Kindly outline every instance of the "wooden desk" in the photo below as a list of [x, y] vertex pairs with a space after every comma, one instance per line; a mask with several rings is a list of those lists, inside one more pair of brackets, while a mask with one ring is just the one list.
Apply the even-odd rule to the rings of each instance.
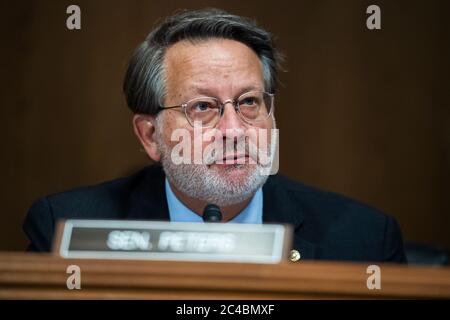
[[[0, 253], [0, 298], [5, 299], [238, 299], [362, 298], [450, 298], [450, 268], [417, 267], [381, 264], [381, 290], [369, 290], [366, 285], [368, 276], [366, 272], [368, 264], [301, 261], [294, 263], [288, 262], [277, 265], [172, 262], [142, 261], [80, 260], [66, 260], [46, 254]], [[78, 265], [81, 269], [81, 290], [67, 290], [66, 281], [69, 275], [65, 271], [69, 265]]]

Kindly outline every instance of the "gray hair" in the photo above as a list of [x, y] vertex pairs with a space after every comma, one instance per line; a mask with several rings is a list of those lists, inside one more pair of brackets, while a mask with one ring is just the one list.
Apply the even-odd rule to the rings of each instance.
[[263, 71], [265, 90], [274, 94], [276, 88], [281, 60], [281, 56], [274, 46], [271, 34], [257, 25], [255, 21], [245, 17], [234, 15], [220, 9], [203, 9], [201, 10], [186, 10], [169, 17], [149, 34], [145, 40], [136, 50], [130, 60], [124, 80], [123, 87], [128, 106], [134, 113], [140, 113], [156, 115], [163, 104], [165, 96], [164, 56], [168, 48], [176, 42], [184, 40], [206, 40], [212, 38], [221, 38], [239, 41], [252, 49], [260, 59]]

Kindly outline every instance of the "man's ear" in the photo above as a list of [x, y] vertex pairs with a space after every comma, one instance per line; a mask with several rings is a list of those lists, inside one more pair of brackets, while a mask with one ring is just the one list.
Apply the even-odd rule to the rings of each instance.
[[156, 162], [160, 162], [161, 156], [155, 138], [156, 131], [155, 124], [155, 116], [146, 115], [142, 114], [135, 114], [133, 117], [133, 126], [135, 134], [136, 134], [149, 157]]

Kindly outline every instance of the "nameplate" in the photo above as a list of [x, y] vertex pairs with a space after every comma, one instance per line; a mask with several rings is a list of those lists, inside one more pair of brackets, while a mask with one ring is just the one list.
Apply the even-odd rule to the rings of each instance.
[[218, 262], [265, 263], [271, 264], [278, 263], [287, 258], [291, 247], [292, 231], [288, 225], [265, 224], [261, 225], [253, 224], [218, 223], [190, 223], [147, 221], [117, 220], [64, 220], [58, 226], [58, 234], [55, 238], [55, 251], [63, 258], [100, 259], [155, 260]]

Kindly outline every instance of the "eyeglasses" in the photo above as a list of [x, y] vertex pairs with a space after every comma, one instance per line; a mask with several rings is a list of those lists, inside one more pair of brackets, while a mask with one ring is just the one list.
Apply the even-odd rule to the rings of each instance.
[[218, 99], [213, 97], [198, 97], [190, 100], [180, 105], [167, 107], [159, 107], [159, 111], [176, 108], [182, 108], [189, 123], [192, 127], [200, 125], [201, 127], [206, 128], [214, 127], [218, 123], [224, 112], [224, 108], [227, 103], [231, 103], [235, 110], [242, 120], [249, 124], [255, 124], [263, 121], [270, 117], [273, 107], [274, 94], [261, 91], [251, 91], [241, 95], [235, 100], [229, 99], [222, 102]]

